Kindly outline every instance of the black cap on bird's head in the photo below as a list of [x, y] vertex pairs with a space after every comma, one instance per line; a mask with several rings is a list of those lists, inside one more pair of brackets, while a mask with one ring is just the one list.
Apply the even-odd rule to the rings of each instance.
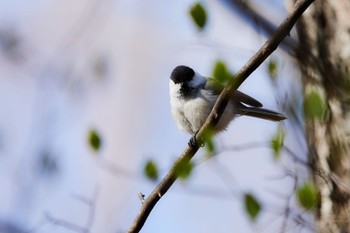
[[175, 84], [187, 82], [192, 80], [195, 74], [194, 70], [188, 66], [180, 65], [181, 66], [177, 66], [172, 72], [171, 75], [171, 79]]

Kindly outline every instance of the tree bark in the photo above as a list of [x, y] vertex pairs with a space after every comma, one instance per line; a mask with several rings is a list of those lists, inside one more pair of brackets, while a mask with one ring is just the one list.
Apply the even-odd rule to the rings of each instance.
[[317, 0], [305, 13], [297, 25], [297, 29], [300, 45], [296, 52], [296, 57], [300, 66], [304, 91], [304, 103], [306, 103], [311, 94], [318, 96], [320, 101], [308, 102], [312, 104], [319, 104], [318, 114], [307, 114], [313, 106], [304, 104], [305, 122], [305, 127], [309, 149], [308, 157], [311, 164], [311, 174], [319, 194], [319, 203], [315, 210], [317, 227], [319, 232], [324, 233], [350, 232], [350, 103], [350, 0]]

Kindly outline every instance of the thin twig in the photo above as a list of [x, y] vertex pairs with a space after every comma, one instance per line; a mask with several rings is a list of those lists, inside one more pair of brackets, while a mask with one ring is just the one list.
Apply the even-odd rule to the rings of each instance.
[[[72, 222], [66, 221], [67, 220], [57, 218], [51, 215], [49, 212], [45, 213], [45, 218], [46, 222], [56, 226], [62, 227], [71, 231], [81, 233], [87, 233], [91, 232], [91, 228], [94, 222], [96, 207], [96, 203], [99, 192], [99, 187], [97, 187], [91, 199], [78, 195], [73, 195], [72, 197], [86, 205], [87, 205], [88, 209], [88, 216], [85, 224], [82, 226]], [[40, 227], [41, 227], [45, 224], [41, 223]], [[29, 231], [32, 232], [36, 232], [34, 231]]]
[[139, 198], [142, 204], [143, 204], [143, 203], [145, 200], [145, 195], [141, 192], [139, 192], [138, 195]]
[[312, 168], [312, 164], [310, 162], [306, 161], [301, 158], [295, 153], [294, 154], [293, 150], [288, 147], [289, 146], [284, 145], [283, 148], [286, 152], [293, 160], [293, 161], [305, 166], [305, 167], [310, 168]]
[[232, 145], [222, 145], [221, 148], [218, 149], [213, 152], [206, 155], [205, 157], [198, 160], [195, 165], [198, 165], [207, 161], [223, 153], [231, 152], [235, 152], [248, 150], [252, 150], [254, 149], [268, 147], [268, 143], [270, 142], [264, 141], [266, 142], [260, 141], [258, 142], [249, 142], [240, 144]]
[[[205, 123], [196, 136], [199, 145], [203, 144], [203, 137], [208, 128], [213, 128], [218, 122], [226, 107], [231, 96], [237, 89], [248, 77], [252, 72], [256, 70], [277, 47], [290, 32], [295, 23], [302, 14], [314, 0], [300, 0], [295, 4], [294, 9], [281, 24], [276, 31], [262, 47], [240, 70], [224, 89], [221, 93]], [[163, 179], [152, 192], [143, 203], [139, 212], [128, 231], [130, 233], [135, 233], [141, 230], [149, 215], [156, 204], [160, 199], [169, 189], [176, 180], [177, 176], [176, 168], [181, 164], [190, 161], [199, 148], [197, 147], [187, 147], [179, 158], [174, 164], [173, 166]]]

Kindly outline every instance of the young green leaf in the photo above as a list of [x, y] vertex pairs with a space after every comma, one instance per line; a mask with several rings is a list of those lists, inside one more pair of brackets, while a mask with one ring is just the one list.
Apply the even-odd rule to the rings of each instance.
[[315, 91], [310, 92], [306, 97], [305, 95], [304, 104], [304, 109], [305, 117], [309, 119], [316, 119], [320, 120], [324, 119], [325, 116], [327, 111], [327, 106], [324, 99], [320, 96], [320, 94]]
[[189, 161], [185, 160], [175, 165], [175, 173], [179, 178], [183, 180], [188, 179], [190, 175], [193, 168], [193, 163], [192, 165], [191, 161]]
[[215, 149], [215, 144], [212, 139], [211, 137], [210, 139], [206, 140], [205, 145], [205, 147], [209, 155], [212, 155], [214, 153]]
[[191, 7], [189, 12], [192, 18], [192, 19], [198, 28], [201, 30], [203, 29], [207, 21], [207, 14], [204, 8], [201, 3], [197, 2]]
[[278, 159], [280, 156], [281, 151], [283, 147], [284, 142], [285, 132], [283, 128], [282, 127], [278, 127], [278, 129], [276, 133], [272, 138], [270, 144], [271, 142], [271, 147], [273, 150], [273, 154], [275, 159]]
[[88, 142], [90, 146], [94, 151], [98, 151], [100, 149], [101, 145], [101, 140], [100, 136], [96, 130], [95, 129], [91, 129], [89, 132], [88, 137]]
[[215, 134], [213, 129], [207, 128], [205, 132], [204, 133], [203, 138], [205, 147], [209, 155], [211, 155], [215, 150], [215, 144], [213, 140], [213, 138], [214, 134]]
[[301, 206], [302, 207], [307, 210], [310, 210], [314, 208], [318, 203], [318, 197], [317, 193], [316, 188], [313, 183], [309, 183], [311, 182], [307, 183], [304, 183], [304, 185], [296, 190], [297, 198], [298, 201]]
[[153, 160], [148, 160], [144, 168], [144, 172], [145, 176], [151, 180], [155, 181], [156, 180], [158, 179], [158, 168], [156, 164]]
[[273, 59], [271, 59], [270, 61], [269, 59], [268, 68], [268, 73], [271, 79], [276, 79], [277, 75], [278, 69], [277, 61]]
[[259, 214], [261, 209], [261, 205], [260, 204], [257, 200], [252, 194], [248, 193], [246, 193], [244, 197], [245, 209], [248, 215], [253, 221], [256, 220], [256, 219]]
[[224, 62], [220, 60], [216, 61], [213, 71], [213, 78], [221, 84], [226, 85], [227, 82], [230, 78], [230, 74], [229, 70]]

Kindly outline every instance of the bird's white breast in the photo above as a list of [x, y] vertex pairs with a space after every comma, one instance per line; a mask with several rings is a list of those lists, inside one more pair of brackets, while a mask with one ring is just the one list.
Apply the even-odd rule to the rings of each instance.
[[[180, 130], [193, 134], [197, 132], [201, 127], [204, 123], [210, 113], [213, 106], [218, 96], [213, 95], [211, 91], [203, 89], [199, 90], [195, 97], [191, 98], [184, 99], [180, 94], [180, 84], [176, 84], [170, 80], [170, 97], [171, 111], [174, 119], [176, 123]], [[229, 123], [234, 117], [233, 110], [233, 106], [229, 103], [227, 106], [225, 111], [217, 125], [215, 129], [218, 132], [226, 128]]]

